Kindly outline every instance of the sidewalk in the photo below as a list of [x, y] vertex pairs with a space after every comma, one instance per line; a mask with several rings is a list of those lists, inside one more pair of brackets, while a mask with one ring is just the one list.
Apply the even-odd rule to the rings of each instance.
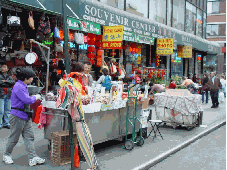
[[[115, 141], [111, 141], [103, 143], [98, 146], [95, 146], [95, 152], [98, 160], [99, 166], [101, 170], [130, 170], [150, 160], [155, 158], [161, 154], [173, 148], [194, 137], [204, 131], [221, 122], [226, 120], [226, 103], [220, 104], [219, 108], [211, 109], [211, 102], [209, 99], [209, 104], [202, 105], [204, 111], [203, 114], [203, 125], [206, 125], [208, 127], [197, 127], [189, 131], [183, 128], [175, 130], [171, 128], [159, 128], [163, 136], [164, 140], [159, 137], [153, 141], [151, 137], [145, 140], [145, 144], [141, 147], [137, 146], [136, 145], [132, 151], [130, 151], [123, 149], [124, 142]], [[37, 154], [46, 160], [46, 164], [33, 167], [28, 166], [27, 154], [24, 145], [22, 137], [21, 137], [12, 154], [14, 165], [5, 165], [2, 161], [0, 164], [1, 170], [30, 170], [34, 169], [57, 170], [70, 169], [71, 165], [58, 166], [51, 163], [50, 158], [50, 154], [47, 147], [48, 141], [44, 137], [43, 129], [38, 129], [35, 123], [33, 127], [35, 135], [35, 145]], [[9, 133], [9, 129], [2, 129], [0, 132], [0, 159], [2, 159], [2, 155], [5, 151], [5, 147]], [[86, 162], [81, 162], [80, 170], [85, 170], [89, 168]], [[153, 114], [155, 114], [153, 105], [151, 109], [153, 108]]]

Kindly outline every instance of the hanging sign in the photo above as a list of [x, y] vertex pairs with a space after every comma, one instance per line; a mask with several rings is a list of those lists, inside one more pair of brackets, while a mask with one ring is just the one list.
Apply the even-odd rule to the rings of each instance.
[[76, 30], [84, 31], [85, 32], [92, 33], [98, 35], [102, 34], [101, 33], [101, 28], [100, 24], [95, 23], [88, 21], [82, 21], [75, 19], [71, 18], [67, 18], [67, 21], [69, 29]]
[[103, 38], [102, 40], [103, 44], [103, 48], [106, 49], [122, 49], [123, 32], [123, 26], [103, 26]]
[[192, 58], [192, 46], [178, 46], [177, 49], [177, 57], [184, 58]]
[[171, 38], [166, 38], [164, 39], [157, 39], [157, 46], [156, 53], [159, 55], [169, 55], [173, 54], [173, 39]]

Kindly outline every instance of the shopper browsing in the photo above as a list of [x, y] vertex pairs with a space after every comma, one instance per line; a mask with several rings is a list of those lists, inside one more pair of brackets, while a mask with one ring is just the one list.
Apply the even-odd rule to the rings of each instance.
[[221, 75], [221, 79], [220, 80], [222, 87], [222, 93], [223, 91], [225, 98], [226, 96], [226, 83], [225, 76], [223, 75]]
[[111, 76], [109, 74], [107, 69], [105, 68], [102, 70], [103, 74], [98, 80], [97, 83], [100, 84], [102, 83], [102, 86], [106, 88], [106, 90], [110, 90], [112, 86], [111, 80]]
[[208, 84], [209, 79], [207, 74], [204, 74], [203, 78], [202, 79], [202, 103], [204, 103], [204, 95], [206, 95], [206, 105], [208, 102], [208, 97], [209, 93], [208, 95], [209, 88], [207, 82]]
[[193, 81], [191, 79], [187, 79], [184, 75], [182, 78], [183, 82], [181, 85], [177, 85], [176, 87], [180, 87], [185, 85], [190, 92], [194, 94], [196, 93], [195, 90], [194, 86], [193, 85]]
[[37, 100], [41, 100], [41, 96], [38, 94], [33, 96], [29, 96], [28, 88], [27, 85], [31, 84], [35, 75], [36, 74], [32, 71], [34, 70], [24, 68], [21, 71], [17, 70], [17, 76], [18, 80], [14, 86], [12, 91], [11, 100], [11, 106], [12, 108], [10, 114], [9, 121], [11, 126], [10, 130], [11, 132], [8, 138], [8, 142], [6, 145], [6, 150], [4, 154], [3, 155], [3, 161], [7, 164], [13, 164], [13, 161], [11, 155], [13, 149], [19, 140], [20, 135], [23, 134], [22, 135], [24, 142], [25, 147], [28, 153], [29, 165], [32, 166], [39, 164], [45, 163], [45, 159], [43, 159], [37, 156], [35, 151], [34, 142], [34, 134], [32, 128], [32, 122], [28, 115], [28, 114], [23, 111], [25, 105], [29, 105], [34, 103]]
[[3, 63], [1, 67], [0, 80], [0, 129], [2, 129], [2, 127], [9, 129], [10, 129], [9, 117], [10, 113], [11, 106], [10, 102], [10, 98], [12, 90], [12, 86], [16, 83], [15, 82], [12, 77], [8, 74], [8, 68], [7, 64]]
[[89, 61], [85, 61], [87, 62], [84, 62], [84, 70], [83, 74], [84, 72], [83, 80], [83, 84], [86, 86], [92, 86], [93, 80], [93, 78], [91, 74], [89, 74], [91, 70], [91, 63]]
[[158, 93], [166, 92], [165, 91], [165, 87], [159, 84], [150, 83], [149, 85], [151, 88], [150, 93], [149, 91], [149, 95], [155, 91]]
[[175, 82], [172, 78], [169, 85], [169, 89], [175, 89], [176, 87], [176, 86]]

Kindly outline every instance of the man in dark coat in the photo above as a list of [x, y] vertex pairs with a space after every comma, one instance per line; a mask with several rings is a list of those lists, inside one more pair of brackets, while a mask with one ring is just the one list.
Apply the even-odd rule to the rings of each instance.
[[4, 63], [1, 67], [0, 78], [0, 129], [2, 129], [2, 127], [9, 129], [10, 129], [9, 118], [9, 116], [11, 108], [10, 97], [11, 97], [12, 87], [15, 83], [15, 82], [11, 76], [9, 75], [8, 74], [8, 65]]
[[216, 77], [214, 72], [211, 72], [211, 77], [208, 82], [208, 85], [210, 89], [210, 93], [212, 101], [212, 107], [210, 108], [217, 108], [219, 105], [218, 98], [218, 94], [219, 90], [222, 86], [221, 87], [220, 79]]

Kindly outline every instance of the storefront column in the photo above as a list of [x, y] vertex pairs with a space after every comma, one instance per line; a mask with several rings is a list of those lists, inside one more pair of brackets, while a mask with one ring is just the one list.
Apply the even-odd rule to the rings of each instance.
[[171, 65], [170, 64], [171, 58], [169, 54], [167, 57], [167, 77], [166, 77], [168, 81], [171, 77]]

